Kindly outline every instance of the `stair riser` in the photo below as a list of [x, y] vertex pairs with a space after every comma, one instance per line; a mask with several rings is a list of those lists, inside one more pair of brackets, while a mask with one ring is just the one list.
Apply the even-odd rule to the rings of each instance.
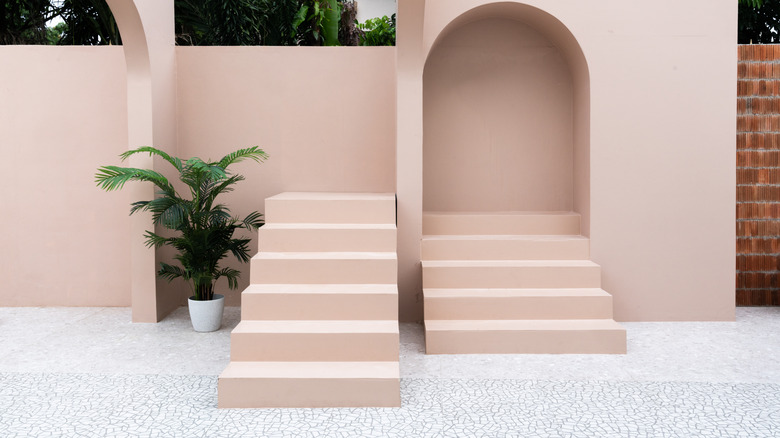
[[231, 361], [276, 361], [280, 362], [297, 361], [339, 361], [343, 362], [354, 361], [398, 361], [399, 353], [399, 335], [395, 333], [238, 333], [234, 331], [231, 335]]
[[426, 330], [426, 354], [626, 354], [626, 332], [622, 330], [585, 330], [527, 331], [436, 331]]
[[589, 245], [588, 240], [582, 239], [558, 241], [506, 240], [442, 240], [438, 239], [432, 240], [422, 239], [422, 260], [584, 260], [589, 258]]
[[600, 266], [566, 267], [506, 267], [492, 266], [488, 267], [477, 266], [473, 267], [423, 267], [423, 288], [601, 288]]
[[400, 379], [341, 378], [334, 379], [280, 378], [220, 378], [218, 385], [218, 408], [314, 408], [337, 407], [400, 407]]
[[521, 214], [515, 215], [465, 214], [461, 215], [453, 214], [436, 214], [428, 213], [423, 216], [423, 235], [483, 235], [487, 234], [498, 235], [580, 235], [580, 219], [578, 215], [565, 215], [545, 214], [533, 215]]
[[425, 320], [514, 320], [518, 319], [537, 320], [570, 319], [612, 319], [612, 297], [608, 296], [598, 297], [488, 297], [483, 298], [471, 297], [441, 297], [433, 298], [425, 297], [424, 302]]
[[300, 200], [278, 199], [268, 198], [265, 202], [265, 220], [269, 223], [333, 223], [390, 224], [395, 224], [395, 200]]
[[284, 229], [263, 227], [258, 230], [259, 247], [262, 251], [273, 252], [305, 252], [324, 251], [349, 252], [353, 251], [394, 252], [396, 248], [396, 234], [395, 229]]
[[397, 259], [351, 259], [345, 260], [335, 259], [273, 259], [253, 258], [251, 262], [250, 279], [251, 284], [329, 284], [389, 284], [397, 282]]
[[283, 293], [273, 294], [242, 294], [242, 320], [396, 320], [398, 316], [398, 294], [287, 294]]

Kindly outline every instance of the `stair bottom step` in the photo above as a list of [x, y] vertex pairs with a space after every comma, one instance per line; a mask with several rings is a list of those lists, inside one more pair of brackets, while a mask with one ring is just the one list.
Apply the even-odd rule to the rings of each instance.
[[425, 325], [426, 354], [626, 354], [626, 330], [613, 320], [492, 320], [486, 321], [464, 320], [426, 320]]
[[218, 390], [218, 408], [312, 408], [335, 407], [400, 407], [400, 374], [398, 362], [231, 362], [219, 377]]

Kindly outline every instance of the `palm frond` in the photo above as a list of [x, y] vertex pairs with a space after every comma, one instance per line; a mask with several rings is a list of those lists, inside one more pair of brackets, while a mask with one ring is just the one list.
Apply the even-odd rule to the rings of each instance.
[[268, 159], [268, 154], [257, 146], [254, 146], [249, 148], [241, 149], [226, 155], [219, 162], [219, 166], [225, 169], [230, 165], [244, 160], [245, 159], [250, 159], [259, 163], [261, 163]]
[[205, 175], [207, 179], [214, 180], [221, 180], [226, 177], [226, 173], [223, 167], [211, 163], [207, 163], [197, 157], [193, 157], [186, 161], [186, 166], [196, 171]]
[[171, 156], [165, 152], [156, 148], [149, 146], [144, 146], [133, 150], [127, 151], [121, 154], [120, 155], [122, 161], [124, 161], [131, 156], [138, 153], [149, 153], [149, 156], [156, 155], [166, 160], [178, 170], [181, 171], [183, 166], [180, 158]]
[[150, 201], [138, 201], [131, 204], [132, 206], [130, 211], [130, 215], [134, 214], [135, 213], [140, 210], [145, 210]]
[[228, 278], [228, 285], [229, 289], [236, 289], [238, 286], [238, 280], [240, 277], [240, 271], [232, 268], [223, 268], [215, 273], [214, 278], [216, 280], [222, 277]]
[[161, 174], [152, 170], [120, 167], [118, 166], [105, 166], [99, 168], [95, 176], [95, 181], [100, 188], [107, 191], [120, 190], [128, 181], [146, 181], [151, 182], [161, 189], [166, 190], [172, 189], [167, 179]]
[[259, 228], [264, 224], [263, 215], [256, 211], [254, 211], [247, 215], [242, 222], [243, 228], [250, 230], [255, 230]]
[[146, 239], [145, 243], [147, 247], [152, 248], [150, 247], [159, 248], [164, 245], [172, 243], [174, 238], [167, 238], [147, 230], [144, 235]]
[[189, 279], [189, 275], [185, 270], [178, 266], [171, 265], [160, 262], [160, 268], [156, 274], [161, 278], [168, 280], [169, 282], [176, 278], [184, 278], [185, 280]]

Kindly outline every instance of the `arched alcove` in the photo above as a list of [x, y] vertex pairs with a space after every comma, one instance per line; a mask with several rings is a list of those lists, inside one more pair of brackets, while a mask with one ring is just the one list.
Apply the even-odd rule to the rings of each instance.
[[583, 232], [587, 234], [589, 194], [589, 82], [587, 68], [581, 49], [572, 35], [562, 23], [541, 10], [517, 3], [495, 3], [476, 8], [455, 19], [438, 36], [428, 55], [423, 76], [424, 130], [423, 147], [423, 207], [425, 211], [473, 212], [518, 211], [577, 211], [583, 215]]

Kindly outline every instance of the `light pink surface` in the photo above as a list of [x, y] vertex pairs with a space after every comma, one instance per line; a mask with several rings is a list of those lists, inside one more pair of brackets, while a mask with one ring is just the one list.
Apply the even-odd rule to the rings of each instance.
[[[399, 35], [422, 36], [422, 42], [401, 39], [398, 47], [399, 69], [398, 186], [399, 206], [416, 204], [424, 191], [402, 183], [402, 176], [422, 178], [422, 169], [413, 162], [426, 149], [414, 120], [405, 122], [416, 129], [402, 127], [403, 110], [424, 104], [418, 90], [423, 83], [422, 63], [437, 50], [435, 45], [442, 31], [456, 32], [469, 22], [489, 16], [516, 19], [535, 27], [558, 46], [575, 74], [574, 107], [589, 106], [590, 111], [575, 119], [574, 207], [583, 217], [583, 232], [591, 238], [591, 259], [603, 267], [603, 288], [613, 294], [617, 320], [730, 320], [734, 318], [735, 166], [734, 162], [736, 53], [736, 5], [692, 0], [669, 14], [674, 3], [667, 1], [638, 5], [615, 1], [598, 2], [529, 0], [527, 6], [505, 2], [489, 8], [474, 9], [492, 2], [481, 0], [427, 0], [423, 6], [412, 0], [399, 1]], [[419, 316], [419, 305], [402, 297], [419, 297], [414, 280], [404, 280], [419, 276], [419, 265], [400, 261], [402, 319]], [[403, 259], [419, 244], [421, 212], [410, 209], [399, 225], [399, 257]], [[582, 75], [583, 63], [561, 29], [568, 29], [582, 50], [589, 75]], [[492, 46], [490, 33], [482, 35], [486, 50]], [[590, 98], [582, 81], [589, 77]], [[451, 74], [466, 75], [470, 72], [458, 71]], [[481, 179], [471, 178], [478, 187]]]
[[[246, 177], [225, 200], [240, 216], [256, 209], [262, 212], [264, 199], [288, 191], [364, 192], [395, 192], [395, 50], [391, 47], [338, 47], [328, 48], [306, 47], [177, 47], [179, 154], [215, 159], [237, 148], [258, 145], [271, 156], [265, 164], [241, 163], [234, 168]], [[229, 291], [221, 284], [228, 305], [239, 305], [241, 292], [249, 283], [249, 264], [239, 265], [231, 260], [228, 264], [243, 270], [238, 290]], [[257, 236], [253, 236], [252, 253], [257, 250]]]
[[[249, 178], [229, 201], [239, 214], [262, 208], [263, 198], [289, 190], [397, 192], [400, 311], [401, 320], [421, 320], [420, 244], [423, 206], [423, 67], [439, 35], [460, 16], [448, 33], [483, 15], [523, 20], [558, 47], [573, 77], [573, 207], [582, 214], [583, 232], [591, 238], [591, 258], [602, 267], [602, 285], [613, 295], [617, 320], [729, 320], [734, 318], [734, 264], [736, 4], [695, 0], [683, 4], [669, 0], [638, 4], [617, 1], [527, 0], [529, 8], [509, 2], [463, 16], [487, 0], [400, 0], [398, 48], [175, 48], [160, 34], [148, 33], [149, 40], [158, 42], [161, 55], [147, 54], [159, 68], [162, 93], [148, 99], [133, 92], [127, 102], [121, 51], [117, 48], [0, 47], [0, 138], [17, 165], [9, 170], [15, 177], [2, 189], [7, 203], [1, 219], [3, 269], [9, 282], [0, 293], [8, 305], [129, 305], [129, 251], [131, 238], [138, 240], [125, 214], [130, 196], [99, 193], [91, 181], [97, 165], [114, 162], [128, 137], [133, 147], [152, 134], [156, 140], [178, 135], [176, 153], [214, 159], [237, 147], [259, 144], [272, 155], [268, 164], [236, 168]], [[133, 119], [135, 105], [148, 106], [156, 98], [153, 125]], [[40, 117], [46, 101], [68, 103], [49, 118]], [[176, 80], [178, 115], [172, 119], [170, 81]], [[164, 13], [145, 23], [145, 29], [166, 28]], [[133, 280], [146, 285], [154, 275], [146, 265]], [[582, 50], [582, 59], [560, 28], [569, 30]], [[154, 2], [137, 0], [138, 11], [147, 14]], [[11, 185], [27, 174], [40, 175], [19, 186]], [[127, 82], [132, 91], [136, 72], [131, 64]], [[79, 168], [63, 175], [63, 162]], [[42, 148], [50, 152], [42, 159], [35, 153]], [[236, 293], [228, 296], [228, 305], [237, 303]], [[131, 106], [129, 134], [126, 103]], [[80, 214], [94, 208], [94, 218]], [[494, 46], [485, 35], [486, 50]]]
[[0, 144], [4, 162], [4, 182], [0, 187], [0, 277], [4, 278], [0, 292], [0, 306], [130, 306], [130, 246], [129, 196], [125, 193], [105, 193], [95, 187], [93, 176], [98, 166], [115, 161], [118, 154], [125, 150], [127, 139], [127, 107], [125, 87], [125, 66], [121, 47], [84, 47], [0, 46]]

